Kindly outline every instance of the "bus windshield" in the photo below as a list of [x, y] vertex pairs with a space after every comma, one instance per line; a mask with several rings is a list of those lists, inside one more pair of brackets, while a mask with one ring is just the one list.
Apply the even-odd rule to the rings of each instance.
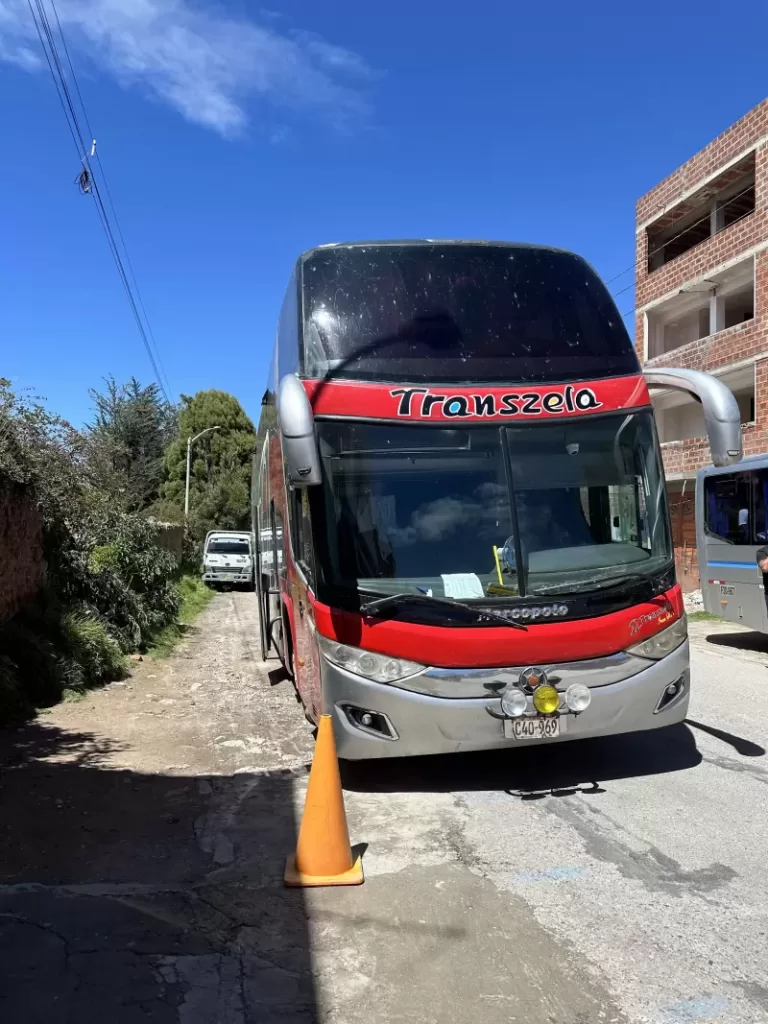
[[324, 474], [321, 529], [326, 533], [316, 546], [322, 583], [371, 594], [419, 593], [450, 597], [502, 599], [596, 588], [629, 574], [655, 574], [671, 565], [672, 552], [667, 522], [665, 489], [651, 411], [644, 411], [532, 426], [451, 428], [317, 421]]
[[641, 372], [632, 343], [606, 287], [585, 260], [571, 253], [521, 245], [439, 243], [344, 246], [315, 250], [303, 264], [304, 362], [301, 373], [310, 378], [334, 377], [398, 382], [467, 383], [569, 381], [635, 374]]

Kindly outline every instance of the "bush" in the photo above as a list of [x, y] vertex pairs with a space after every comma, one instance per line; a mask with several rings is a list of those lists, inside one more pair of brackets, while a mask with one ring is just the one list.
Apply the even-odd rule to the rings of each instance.
[[68, 654], [79, 670], [80, 678], [75, 685], [69, 684], [68, 689], [81, 689], [99, 685], [104, 682], [119, 678], [125, 673], [125, 659], [119, 643], [109, 632], [106, 626], [102, 621], [82, 615], [70, 613], [63, 620], [63, 632]]
[[40, 403], [14, 393], [8, 381], [0, 378], [0, 474], [30, 490], [43, 522], [43, 545], [49, 591], [36, 607], [28, 609], [0, 627], [0, 718], [58, 700], [67, 689], [78, 692], [120, 675], [124, 653], [144, 649], [178, 617], [179, 595], [174, 581], [179, 569], [172, 554], [158, 546], [155, 527], [139, 513], [130, 512], [108, 489], [99, 490], [99, 476], [87, 473], [89, 438], [49, 412]]
[[170, 655], [179, 641], [189, 630], [191, 624], [202, 611], [214, 596], [212, 591], [203, 583], [198, 572], [194, 571], [183, 574], [177, 582], [177, 591], [179, 599], [179, 612], [176, 620], [168, 625], [153, 638], [150, 653], [153, 657], [166, 657]]
[[77, 528], [76, 546], [58, 554], [56, 564], [50, 567], [49, 573], [64, 605], [85, 608], [91, 618], [105, 620], [123, 652], [145, 649], [152, 637], [176, 619], [180, 602], [173, 582], [177, 567], [173, 556], [157, 545], [155, 532], [151, 524], [141, 516], [127, 513], [92, 495]]
[[55, 601], [49, 598], [45, 604], [22, 612], [0, 627], [0, 720], [14, 717], [58, 701], [66, 691], [83, 692], [87, 689], [121, 677], [125, 674], [125, 660], [119, 644], [103, 622], [85, 613], [61, 613]]
[[52, 703], [59, 699], [63, 691], [78, 673], [66, 656], [63, 637], [53, 618], [38, 608], [25, 610], [0, 627], [0, 716], [9, 718], [35, 707]]

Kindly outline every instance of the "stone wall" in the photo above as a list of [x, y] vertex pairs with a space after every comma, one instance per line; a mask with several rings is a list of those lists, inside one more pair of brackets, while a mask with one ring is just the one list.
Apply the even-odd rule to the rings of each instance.
[[156, 538], [158, 546], [170, 552], [179, 564], [182, 562], [183, 555], [184, 535], [184, 526], [177, 524], [164, 523], [156, 520], [150, 520], [155, 530]]
[[24, 606], [32, 602], [37, 596], [45, 583], [46, 567], [43, 555], [42, 521], [36, 505], [28, 490], [22, 486], [0, 476], [0, 623], [7, 621]]

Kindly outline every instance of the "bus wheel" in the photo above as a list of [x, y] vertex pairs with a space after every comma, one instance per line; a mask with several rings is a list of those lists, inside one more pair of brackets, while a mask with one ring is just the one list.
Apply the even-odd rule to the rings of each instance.
[[281, 627], [284, 644], [284, 666], [295, 687], [296, 683], [295, 661], [291, 631], [283, 612], [281, 618], [282, 623]]
[[290, 630], [286, 626], [284, 614], [282, 614], [270, 622], [269, 630], [273, 645], [278, 655], [284, 670], [290, 679], [295, 683], [292, 642], [290, 636]]

